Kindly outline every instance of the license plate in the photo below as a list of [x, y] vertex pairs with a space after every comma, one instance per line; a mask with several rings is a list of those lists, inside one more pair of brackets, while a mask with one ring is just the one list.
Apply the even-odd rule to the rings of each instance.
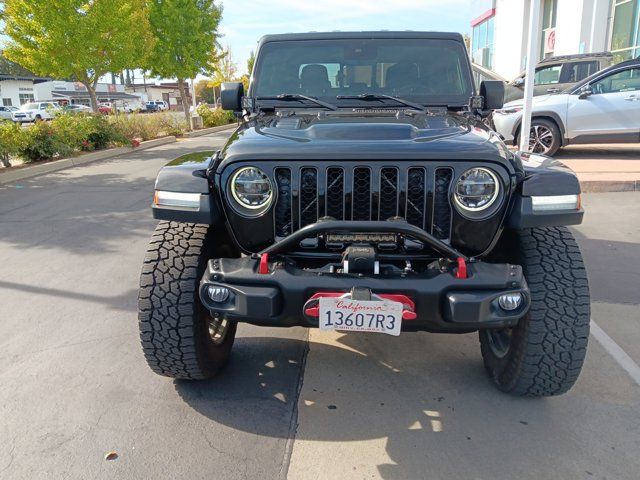
[[389, 300], [377, 301], [343, 299], [332, 297], [321, 297], [319, 301], [319, 326], [321, 330], [357, 331], [383, 333], [395, 336], [400, 335], [403, 307], [401, 303]]

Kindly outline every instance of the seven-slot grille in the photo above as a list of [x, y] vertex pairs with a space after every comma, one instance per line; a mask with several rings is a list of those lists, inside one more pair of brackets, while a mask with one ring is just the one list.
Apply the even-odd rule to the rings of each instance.
[[451, 207], [449, 199], [449, 191], [453, 173], [450, 168], [430, 168], [423, 166], [398, 167], [394, 166], [373, 166], [358, 165], [352, 166], [312, 166], [299, 168], [279, 167], [274, 170], [277, 198], [274, 208], [274, 224], [276, 237], [283, 237], [327, 215], [338, 220], [385, 220], [395, 217], [403, 217], [410, 223], [426, 230], [443, 240], [450, 240], [451, 226]]

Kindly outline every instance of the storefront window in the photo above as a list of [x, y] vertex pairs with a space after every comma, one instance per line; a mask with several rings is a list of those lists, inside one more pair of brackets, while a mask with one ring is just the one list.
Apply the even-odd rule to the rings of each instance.
[[540, 58], [546, 58], [553, 55], [555, 47], [555, 32], [557, 12], [557, 0], [545, 0], [543, 4], [542, 29], [541, 41]]
[[492, 16], [473, 27], [472, 38], [472, 57], [474, 62], [490, 69], [493, 69], [494, 36], [494, 17]]
[[20, 93], [19, 96], [19, 100], [21, 105], [22, 105], [29, 102], [33, 102], [34, 100], [34, 95], [32, 94], [28, 94]]
[[611, 43], [611, 50], [614, 55], [614, 61], [619, 62], [640, 56], [640, 0], [615, 0], [613, 6], [613, 21]]

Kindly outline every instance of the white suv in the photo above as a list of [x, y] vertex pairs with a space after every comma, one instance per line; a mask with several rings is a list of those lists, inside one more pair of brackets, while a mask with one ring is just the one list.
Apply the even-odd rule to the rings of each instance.
[[[532, 119], [529, 148], [532, 152], [551, 155], [563, 146], [570, 144], [609, 143], [633, 143], [640, 142], [640, 59], [634, 59], [614, 65], [594, 74], [559, 94], [533, 97]], [[507, 143], [517, 143], [520, 133], [520, 126], [522, 118], [522, 100], [506, 103], [503, 108], [494, 112], [492, 120], [496, 131], [502, 136]]]
[[18, 110], [12, 112], [12, 120], [19, 123], [32, 122], [39, 120], [43, 120], [52, 119], [60, 110], [59, 104], [52, 102], [31, 102], [23, 104]]

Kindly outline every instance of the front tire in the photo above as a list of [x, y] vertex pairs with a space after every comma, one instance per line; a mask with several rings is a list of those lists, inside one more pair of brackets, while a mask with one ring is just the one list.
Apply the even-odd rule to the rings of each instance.
[[530, 229], [517, 232], [518, 261], [522, 266], [531, 294], [531, 306], [528, 312], [513, 329], [480, 330], [481, 352], [486, 369], [499, 389], [514, 395], [536, 397], [558, 395], [567, 392], [576, 382], [584, 361], [588, 341], [590, 316], [590, 297], [586, 272], [578, 245], [567, 227], [547, 227]]
[[236, 333], [237, 324], [211, 316], [200, 301], [198, 293], [199, 282], [204, 272], [208, 259], [212, 257], [212, 226], [163, 221], [159, 223], [150, 242], [144, 262], [140, 280], [138, 318], [142, 348], [149, 367], [158, 374], [178, 379], [204, 379], [213, 377], [226, 363], [229, 357]]
[[556, 153], [562, 144], [560, 129], [558, 127], [553, 121], [542, 118], [532, 118], [529, 141], [529, 151], [533, 153], [542, 154], [550, 156]]

